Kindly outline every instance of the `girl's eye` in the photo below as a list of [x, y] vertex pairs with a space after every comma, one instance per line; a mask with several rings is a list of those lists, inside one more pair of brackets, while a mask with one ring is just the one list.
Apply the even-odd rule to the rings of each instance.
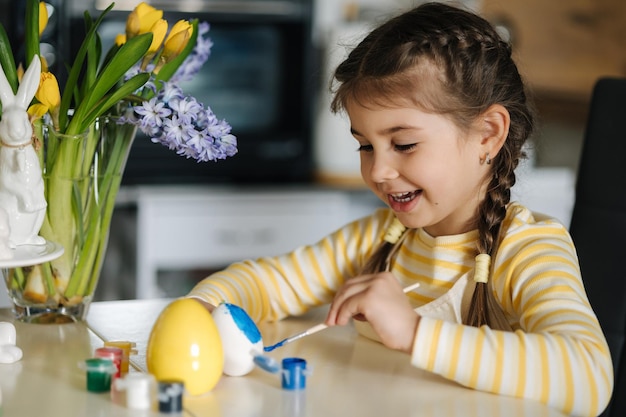
[[399, 145], [395, 145], [396, 150], [402, 152], [408, 152], [414, 149], [414, 148], [418, 145], [414, 143], [413, 144]]
[[[418, 144], [412, 143], [414, 144], [400, 145], [396, 145], [394, 146], [397, 151], [402, 152], [409, 152], [414, 149], [417, 145]], [[358, 149], [358, 152], [372, 152], [373, 150], [373, 146], [371, 145], [360, 145]]]

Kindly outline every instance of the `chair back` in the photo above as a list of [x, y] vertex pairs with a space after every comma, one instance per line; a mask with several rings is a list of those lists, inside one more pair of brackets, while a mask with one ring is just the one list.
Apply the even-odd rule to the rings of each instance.
[[598, 318], [607, 339], [612, 356], [615, 374], [615, 386], [611, 402], [601, 417], [626, 417], [626, 352], [625, 345], [626, 323], [626, 263], [621, 262], [626, 259], [626, 79], [616, 78], [601, 78], [596, 84], [593, 91], [577, 177], [575, 198], [570, 227], [570, 232], [577, 249], [584, 284], [591, 304]]

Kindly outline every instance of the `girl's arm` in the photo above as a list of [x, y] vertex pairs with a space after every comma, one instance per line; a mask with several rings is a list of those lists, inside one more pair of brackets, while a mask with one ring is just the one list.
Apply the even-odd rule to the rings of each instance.
[[373, 252], [373, 246], [378, 245], [386, 228], [393, 217], [389, 210], [383, 209], [368, 217], [352, 222], [314, 244], [298, 248], [291, 252], [280, 256], [262, 258], [235, 263], [224, 270], [210, 275], [195, 286], [187, 296], [201, 299], [205, 302], [215, 306], [223, 300], [243, 307], [254, 321], [278, 320], [290, 316], [302, 314], [310, 308], [330, 302], [337, 290], [347, 278], [355, 276], [363, 262]]
[[506, 314], [514, 323], [514, 332], [493, 331], [487, 327], [478, 328], [422, 317], [415, 338], [411, 361], [416, 366], [436, 373], [472, 388], [495, 393], [533, 399], [550, 405], [574, 416], [596, 416], [607, 406], [613, 387], [613, 368], [607, 343], [584, 290], [575, 250], [569, 235], [563, 226], [552, 221], [521, 228], [506, 238], [500, 246], [494, 268], [493, 284], [496, 295]]

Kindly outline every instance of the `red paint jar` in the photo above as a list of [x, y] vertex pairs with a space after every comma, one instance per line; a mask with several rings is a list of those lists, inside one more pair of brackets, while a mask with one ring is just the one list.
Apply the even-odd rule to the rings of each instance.
[[122, 363], [124, 354], [123, 349], [116, 347], [100, 347], [95, 350], [95, 357], [99, 358], [103, 358], [110, 359], [116, 367], [116, 373], [112, 376], [115, 378], [121, 377]]

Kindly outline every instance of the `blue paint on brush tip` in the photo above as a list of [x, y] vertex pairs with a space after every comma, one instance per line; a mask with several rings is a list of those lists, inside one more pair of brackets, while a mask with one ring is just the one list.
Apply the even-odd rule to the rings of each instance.
[[242, 308], [233, 304], [228, 303], [224, 303], [227, 307], [234, 321], [237, 326], [244, 334], [248, 339], [253, 344], [261, 340], [261, 334], [253, 320], [250, 317]]
[[271, 346], [268, 346], [264, 347], [264, 351], [266, 352], [270, 352], [277, 348], [282, 346], [286, 341], [288, 339], [285, 339]]

